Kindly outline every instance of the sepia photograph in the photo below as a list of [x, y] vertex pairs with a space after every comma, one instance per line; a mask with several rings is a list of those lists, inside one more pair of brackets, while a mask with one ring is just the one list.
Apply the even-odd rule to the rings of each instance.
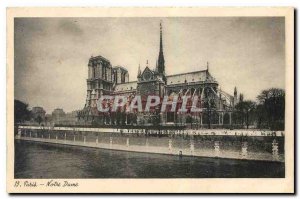
[[[128, 192], [227, 192], [218, 186], [228, 187], [230, 182], [242, 184], [226, 189], [230, 192], [262, 192], [259, 187], [267, 187], [266, 192], [293, 192], [294, 138], [293, 8], [254, 8], [210, 9], [202, 8], [178, 9], [168, 8], [96, 9], [80, 8], [76, 15], [76, 9], [50, 9], [46, 15], [43, 9], [27, 9], [9, 9], [8, 16], [9, 49], [8, 58], [8, 111], [10, 128], [7, 129], [8, 145], [8, 180], [11, 192], [127, 192], [123, 188], [96, 186], [98, 182], [112, 187], [114, 180], [122, 186], [131, 186]], [[169, 187], [159, 188], [164, 179], [176, 184], [177, 191]], [[132, 183], [144, 183], [147, 188], [135, 189]], [[95, 184], [83, 191], [85, 181]], [[158, 184], [152, 185], [151, 180], [156, 180]], [[205, 189], [203, 183], [212, 188]]]

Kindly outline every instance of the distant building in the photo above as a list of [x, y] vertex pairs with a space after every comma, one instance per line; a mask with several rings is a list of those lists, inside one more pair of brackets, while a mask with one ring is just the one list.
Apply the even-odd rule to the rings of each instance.
[[72, 125], [76, 125], [78, 120], [78, 112], [80, 111], [75, 110], [77, 111], [74, 111], [66, 113], [64, 118], [62, 122], [63, 124]]
[[52, 113], [51, 123], [54, 125], [56, 124], [59, 125], [73, 125], [77, 124], [77, 119], [78, 121], [77, 114], [78, 116], [78, 111], [74, 111], [66, 113], [65, 113], [63, 109], [59, 108], [56, 108]]
[[57, 109], [54, 109], [52, 113], [52, 117], [51, 120], [52, 118], [52, 123], [56, 124], [57, 122], [57, 124], [61, 123], [61, 122], [64, 118], [66, 114], [65, 113], [63, 110], [64, 109], [59, 108], [55, 108]]

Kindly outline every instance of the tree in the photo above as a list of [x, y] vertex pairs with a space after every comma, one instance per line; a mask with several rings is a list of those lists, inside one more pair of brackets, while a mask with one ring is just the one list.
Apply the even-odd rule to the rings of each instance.
[[242, 124], [244, 124], [245, 123], [248, 130], [251, 121], [250, 118], [252, 115], [252, 113], [254, 113], [256, 106], [255, 102], [248, 100], [246, 101], [242, 101], [238, 103], [235, 107], [236, 110], [239, 114], [241, 118]]
[[265, 122], [267, 120], [267, 116], [265, 111], [264, 110], [264, 106], [262, 104], [258, 104], [255, 111], [255, 115], [257, 123], [257, 128], [261, 129], [262, 128], [266, 128], [267, 126]]
[[30, 120], [30, 110], [28, 108], [28, 104], [25, 103], [19, 100], [14, 100], [14, 117], [15, 123], [22, 123], [22, 122]]
[[43, 120], [41, 116], [39, 114], [35, 119], [36, 122], [40, 125], [40, 124], [42, 121]]
[[285, 91], [282, 89], [276, 88], [272, 88], [267, 90], [263, 90], [257, 97], [260, 107], [258, 114], [260, 114], [264, 113], [265, 115], [261, 122], [263, 123], [267, 123], [267, 126], [272, 129], [284, 129], [285, 109]]

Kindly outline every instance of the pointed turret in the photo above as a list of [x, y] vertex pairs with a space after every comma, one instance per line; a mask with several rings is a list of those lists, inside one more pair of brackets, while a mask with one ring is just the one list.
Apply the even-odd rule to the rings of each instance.
[[209, 62], [207, 62], [207, 72], [209, 72]]
[[233, 103], [234, 107], [238, 102], [237, 93], [237, 87], [235, 87], [234, 90], [234, 97], [233, 101], [234, 99]]
[[140, 63], [138, 69], [138, 73], [137, 77], [138, 77], [142, 74], [141, 73]]
[[235, 87], [234, 90], [234, 96], [237, 96], [237, 87]]

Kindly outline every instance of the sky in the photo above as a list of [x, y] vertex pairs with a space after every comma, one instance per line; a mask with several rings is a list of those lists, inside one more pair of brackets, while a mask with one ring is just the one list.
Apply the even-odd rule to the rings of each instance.
[[87, 87], [86, 83], [88, 68], [87, 64], [90, 57], [100, 55], [108, 59], [113, 66], [120, 65], [128, 68], [130, 81], [136, 80], [139, 63], [143, 71], [148, 59], [150, 68], [154, 69], [159, 50], [159, 24], [162, 20], [163, 32], [163, 42], [166, 71], [168, 75], [206, 69], [207, 62], [209, 62], [209, 70], [212, 75], [219, 82], [220, 88], [233, 96], [234, 86], [243, 94], [245, 99], [254, 100], [261, 91], [272, 87], [285, 88], [285, 27], [284, 18], [276, 17], [199, 17], [195, 18], [187, 17], [173, 18], [15, 18], [14, 48], [15, 98], [28, 103], [30, 107], [41, 106], [50, 114], [55, 108], [62, 108], [67, 112], [84, 108]]

